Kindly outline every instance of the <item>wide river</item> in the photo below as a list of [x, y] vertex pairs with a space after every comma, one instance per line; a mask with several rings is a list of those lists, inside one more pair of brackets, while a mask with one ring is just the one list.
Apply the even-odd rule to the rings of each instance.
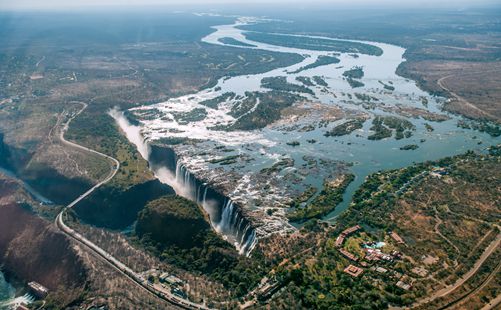
[[[226, 194], [245, 208], [251, 210], [256, 217], [264, 218], [266, 223], [257, 229], [260, 236], [279, 230], [292, 228], [284, 217], [285, 209], [279, 209], [271, 215], [266, 210], [285, 204], [290, 197], [283, 193], [299, 192], [311, 186], [321, 188], [324, 178], [336, 175], [336, 168], [345, 169], [356, 175], [355, 181], [349, 186], [343, 203], [324, 219], [330, 220], [346, 209], [354, 192], [368, 175], [376, 171], [407, 166], [413, 163], [437, 159], [474, 150], [480, 150], [490, 145], [499, 143], [500, 139], [474, 130], [459, 128], [457, 124], [461, 117], [447, 113], [441, 109], [447, 98], [434, 97], [418, 88], [415, 82], [397, 75], [395, 70], [404, 60], [405, 48], [380, 42], [350, 41], [376, 46], [384, 52], [379, 56], [351, 52], [347, 53], [301, 49], [268, 44], [249, 40], [241, 26], [264, 22], [258, 19], [240, 18], [235, 24], [216, 26], [214, 32], [202, 39], [205, 43], [229, 46], [235, 48], [299, 54], [305, 57], [303, 61], [288, 67], [275, 69], [260, 74], [223, 77], [215, 86], [197, 93], [184, 96], [153, 105], [139, 107], [131, 110], [142, 120], [140, 132], [150, 141], [171, 137], [197, 139], [201, 141], [195, 145], [179, 145], [175, 147], [184, 165], [196, 175], [209, 182], [232, 183]], [[232, 108], [239, 104], [239, 100], [226, 100], [216, 109], [200, 104], [207, 100], [216, 98], [230, 92], [245, 98], [247, 92], [268, 92], [261, 84], [262, 78], [284, 76], [288, 83], [301, 85], [297, 77], [321, 77], [327, 85], [318, 84], [309, 87], [315, 95], [301, 94], [309, 100], [310, 114], [273, 124], [263, 129], [248, 131], [234, 131], [214, 130], [213, 126], [231, 124], [239, 120], [229, 114]], [[395, 116], [408, 121], [415, 127], [411, 137], [398, 140], [392, 137], [376, 141], [366, 139], [373, 133], [370, 129], [373, 119], [378, 116]], [[322, 124], [321, 119], [332, 109], [339, 109], [346, 115], [364, 115], [366, 120], [362, 128], [342, 137], [328, 137], [324, 135], [327, 130], [346, 121], [346, 117]], [[274, 180], [264, 180], [259, 177], [260, 171], [284, 159], [292, 159], [294, 164], [276, 175]], [[352, 88], [343, 75], [345, 71], [355, 67], [363, 68], [362, 87]], [[178, 121], [175, 116], [195, 110], [204, 109], [207, 115], [204, 119], [185, 122]], [[340, 59], [339, 63], [320, 66], [297, 72], [299, 68], [312, 64], [321, 56], [334, 56]], [[213, 160], [234, 155], [246, 160], [222, 166]], [[296, 40], [301, 37], [337, 41], [332, 38], [305, 36], [289, 36]], [[413, 144], [419, 147], [415, 150], [400, 150], [401, 147]], [[372, 97], [370, 104], [360, 99], [360, 94]], [[300, 146], [290, 145], [289, 141], [298, 141]], [[246, 44], [230, 45], [235, 40]], [[443, 121], [435, 121], [429, 118], [438, 117]], [[303, 130], [307, 125], [314, 125], [309, 130]], [[345, 163], [354, 165], [347, 169]], [[388, 90], [390, 84], [395, 90]]]

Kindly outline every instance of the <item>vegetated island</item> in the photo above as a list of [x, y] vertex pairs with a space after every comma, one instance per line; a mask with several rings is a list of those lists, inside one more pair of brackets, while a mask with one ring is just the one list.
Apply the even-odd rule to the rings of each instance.
[[364, 72], [362, 67], [356, 66], [351, 69], [346, 71], [342, 74], [346, 79], [352, 88], [363, 87], [365, 84], [360, 81], [357, 80], [361, 79], [364, 75]]
[[351, 133], [356, 130], [363, 128], [363, 124], [366, 120], [358, 119], [353, 119], [336, 126], [330, 130], [325, 133], [324, 135], [328, 137], [331, 136], [335, 137], [338, 136], [342, 136], [347, 135]]
[[322, 55], [318, 57], [316, 61], [308, 65], [301, 67], [294, 71], [288, 73], [296, 74], [300, 72], [318, 67], [333, 64], [339, 63], [341, 61], [337, 58], [338, 57]]
[[286, 35], [264, 33], [260, 32], [246, 32], [244, 34], [248, 40], [287, 47], [311, 50], [328, 51], [333, 51], [345, 53], [358, 53], [378, 56], [382, 55], [383, 51], [379, 47], [363, 43], [354, 42], [339, 40], [332, 40], [328, 39]]
[[[338, 204], [342, 202], [344, 193], [349, 184], [354, 180], [355, 176], [352, 174], [344, 174], [334, 180], [328, 180], [324, 181], [323, 187], [320, 193], [310, 203], [303, 207], [297, 207], [288, 214], [288, 219], [294, 222], [304, 222], [310, 219], [319, 218], [326, 215], [330, 212], [335, 209]], [[312, 188], [307, 191], [306, 198], [313, 190]]]
[[224, 44], [232, 45], [236, 46], [251, 47], [256, 47], [255, 45], [243, 42], [240, 41], [230, 37], [222, 37], [224, 38], [219, 38], [218, 41]]

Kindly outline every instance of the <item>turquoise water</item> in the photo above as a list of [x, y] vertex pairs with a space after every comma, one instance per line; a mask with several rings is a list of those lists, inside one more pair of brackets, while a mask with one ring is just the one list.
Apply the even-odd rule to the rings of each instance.
[[0, 272], [0, 309], [8, 309], [8, 307], [4, 304], [7, 302], [12, 300], [15, 296], [15, 289], [6, 281], [4, 276], [2, 272]]
[[365, 248], [378, 249], [383, 247], [387, 244], [384, 242], [378, 242], [373, 245], [371, 246], [364, 245]]

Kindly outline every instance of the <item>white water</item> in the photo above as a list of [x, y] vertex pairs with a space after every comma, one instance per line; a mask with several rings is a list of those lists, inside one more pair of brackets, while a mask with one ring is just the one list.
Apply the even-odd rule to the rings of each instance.
[[[151, 170], [159, 181], [172, 187], [177, 194], [200, 204], [209, 215], [213, 227], [229, 241], [234, 244], [241, 255], [249, 255], [257, 242], [256, 234], [249, 222], [245, 220], [238, 211], [233, 202], [229, 200], [222, 206], [218, 206], [216, 201], [206, 199], [207, 189], [206, 185], [203, 195], [200, 192], [200, 187], [196, 183], [189, 171], [178, 160], [175, 172], [170, 171], [167, 167], [161, 166], [150, 166]], [[116, 109], [112, 109], [109, 113], [115, 120], [130, 142], [134, 144], [141, 155], [144, 159], [149, 160], [151, 149], [141, 133], [141, 127], [132, 125], [124, 115], [124, 114]], [[220, 220], [216, 220], [215, 213], [223, 212]], [[223, 210], [216, 210], [221, 207]]]
[[[136, 146], [136, 148], [140, 154], [145, 160], [149, 160], [150, 148], [147, 142], [141, 132], [141, 127], [130, 124], [130, 123], [121, 111], [118, 111], [116, 108], [109, 111], [109, 115], [114, 118], [114, 119], [118, 125], [125, 134], [128, 140]], [[159, 167], [156, 169], [151, 169], [155, 176], [159, 181], [172, 187], [177, 194], [188, 199], [193, 199], [190, 195], [191, 189], [182, 184], [171, 171], [165, 167]]]
[[22, 296], [10, 298], [9, 299], [4, 301], [0, 300], [0, 309], [3, 310], [11, 309], [13, 310], [17, 309], [20, 305], [28, 305], [32, 303], [36, 300], [35, 297], [27, 293], [28, 294], [26, 294]]
[[26, 294], [22, 296], [16, 297], [15, 294], [15, 288], [13, 287], [6, 281], [2, 272], [0, 272], [0, 310], [17, 309], [18, 305], [24, 304], [28, 305], [36, 299], [32, 295]]

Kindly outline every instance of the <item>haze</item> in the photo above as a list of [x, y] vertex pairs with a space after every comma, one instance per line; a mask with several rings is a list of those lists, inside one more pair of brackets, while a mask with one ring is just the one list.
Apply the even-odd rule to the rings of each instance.
[[[213, 0], [209, 1], [193, 0], [179, 1], [181, 0], [148, 0], [144, 1], [140, 0], [98, 0], [76, 1], [52, 0], [48, 1], [26, 0], [2, 0], [0, 3], [0, 10], [52, 10], [111, 7], [161, 6], [165, 6], [208, 5], [235, 5], [242, 6], [258, 4], [274, 4], [289, 3], [293, 2], [298, 5], [305, 4], [304, 0], [275, 0], [271, 1], [261, 0], [256, 0], [244, 3], [234, 0]], [[307, 2], [308, 7], [315, 5], [327, 5], [332, 6], [355, 7], [359, 6], [368, 7], [436, 7], [458, 9], [469, 7], [476, 7], [497, 5], [499, 1], [491, 0], [478, 1], [464, 0], [447, 0], [438, 2], [433, 0], [407, 1], [403, 5], [402, 1], [394, 0], [385, 0], [376, 2], [367, 0], [316, 0]]]

